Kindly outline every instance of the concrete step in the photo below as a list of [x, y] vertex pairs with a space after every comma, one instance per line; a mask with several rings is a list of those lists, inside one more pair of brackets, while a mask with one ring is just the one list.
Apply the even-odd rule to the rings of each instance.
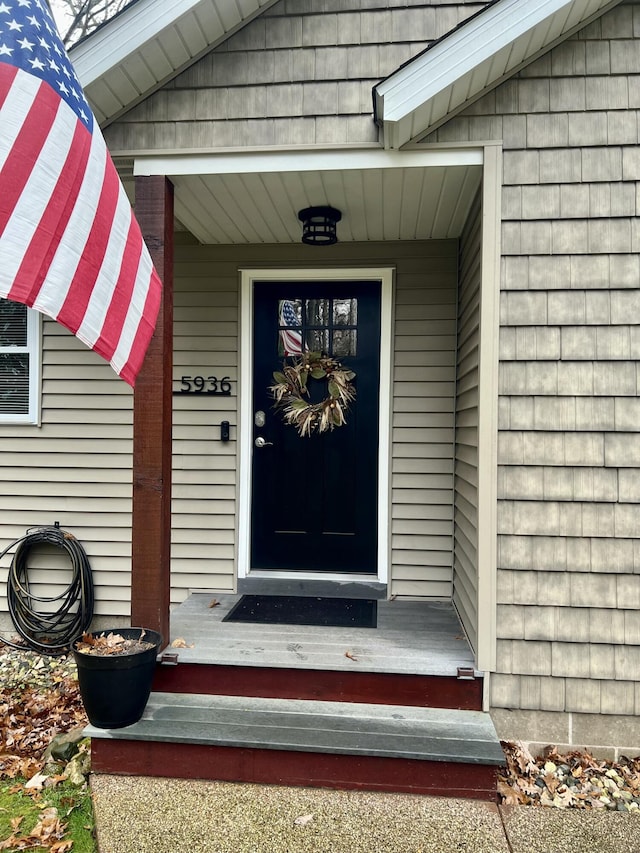
[[86, 729], [92, 738], [94, 772], [124, 773], [319, 786], [428, 793], [495, 799], [497, 770], [505, 761], [490, 715], [475, 711], [287, 699], [186, 694], [153, 693], [141, 720], [133, 726], [116, 730]]

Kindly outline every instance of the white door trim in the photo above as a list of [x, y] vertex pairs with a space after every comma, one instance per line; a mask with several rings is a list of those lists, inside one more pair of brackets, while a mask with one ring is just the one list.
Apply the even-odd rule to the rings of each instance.
[[[240, 269], [240, 343], [239, 406], [240, 420], [238, 436], [239, 448], [239, 488], [236, 538], [237, 544], [237, 577], [244, 578], [258, 574], [251, 571], [250, 562], [252, 437], [253, 339], [253, 282], [293, 280], [305, 281], [360, 280], [380, 281], [381, 285], [381, 312], [378, 483], [378, 555], [377, 582], [388, 583], [390, 560], [390, 478], [391, 444], [392, 346], [392, 321], [394, 269], [390, 267], [358, 268], [271, 269]], [[339, 580], [371, 580], [371, 576], [302, 572], [270, 572], [260, 574], [275, 578]]]

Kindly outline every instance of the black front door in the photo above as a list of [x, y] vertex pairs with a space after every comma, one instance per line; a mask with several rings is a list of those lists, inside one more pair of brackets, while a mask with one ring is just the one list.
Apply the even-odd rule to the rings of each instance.
[[[253, 432], [251, 568], [258, 569], [377, 573], [378, 503], [379, 361], [381, 288], [380, 281], [357, 281], [301, 282], [254, 282]], [[311, 352], [322, 352], [356, 374], [352, 382], [357, 394], [346, 410], [346, 423], [329, 431], [301, 436], [295, 425], [285, 423], [281, 411], [274, 409], [274, 399], [269, 389], [274, 383], [273, 373]], [[328, 395], [326, 379], [308, 379], [310, 402], [320, 402]]]

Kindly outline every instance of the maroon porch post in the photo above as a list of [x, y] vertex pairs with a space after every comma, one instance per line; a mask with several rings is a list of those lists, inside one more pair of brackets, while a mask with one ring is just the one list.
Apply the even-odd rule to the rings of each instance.
[[166, 645], [169, 639], [172, 431], [173, 300], [173, 185], [164, 176], [136, 177], [135, 194], [136, 198], [135, 213], [155, 266], [163, 282], [163, 295], [156, 328], [134, 389], [131, 619], [133, 626], [143, 626], [160, 632]]

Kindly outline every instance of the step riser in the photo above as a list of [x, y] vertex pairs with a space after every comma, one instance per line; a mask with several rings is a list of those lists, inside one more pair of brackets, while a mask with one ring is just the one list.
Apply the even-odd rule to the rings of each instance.
[[386, 673], [326, 671], [261, 667], [242, 667], [180, 663], [176, 666], [162, 665], [157, 668], [152, 689], [157, 692], [244, 696], [256, 696], [268, 698], [302, 699], [379, 704], [392, 703], [398, 705], [466, 710], [482, 710], [482, 678], [468, 680], [442, 676], [420, 676]]
[[348, 790], [364, 790], [478, 799], [495, 802], [498, 768], [494, 766], [449, 762], [421, 761], [402, 759], [260, 749], [234, 748], [209, 745], [140, 741], [92, 739], [92, 772], [100, 773], [268, 784], [277, 784], [300, 787], [324, 787]]

